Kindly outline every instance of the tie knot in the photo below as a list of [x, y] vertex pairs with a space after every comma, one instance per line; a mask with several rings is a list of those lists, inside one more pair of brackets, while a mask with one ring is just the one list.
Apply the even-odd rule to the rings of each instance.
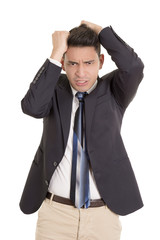
[[75, 96], [77, 97], [80, 102], [84, 100], [84, 98], [87, 94], [87, 92], [77, 92]]

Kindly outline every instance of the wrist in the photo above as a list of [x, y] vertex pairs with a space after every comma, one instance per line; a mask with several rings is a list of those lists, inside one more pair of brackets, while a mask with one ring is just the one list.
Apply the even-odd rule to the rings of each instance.
[[50, 58], [58, 61], [61, 62], [62, 58], [64, 53], [62, 51], [58, 51], [53, 49], [51, 54]]

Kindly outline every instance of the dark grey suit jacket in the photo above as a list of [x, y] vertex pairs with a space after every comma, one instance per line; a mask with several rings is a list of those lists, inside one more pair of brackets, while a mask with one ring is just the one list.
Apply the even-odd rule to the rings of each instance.
[[[133, 170], [120, 134], [122, 120], [125, 110], [133, 98], [143, 77], [143, 63], [134, 51], [115, 33], [111, 27], [108, 27], [103, 29], [99, 35], [100, 42], [107, 51], [116, 65], [117, 69], [101, 78], [98, 78], [98, 84], [95, 90], [85, 97], [85, 108], [86, 136], [89, 156], [97, 186], [101, 196], [111, 210], [120, 215], [125, 215], [137, 210], [143, 206], [142, 201]], [[40, 69], [32, 82], [28, 91], [22, 101], [22, 108], [23, 112], [36, 118], [43, 118], [43, 133], [41, 141], [32, 163], [22, 196], [20, 203], [20, 207], [23, 212], [29, 214], [38, 210], [45, 198], [50, 180], [55, 170], [62, 159], [66, 146], [69, 132], [70, 124], [72, 101], [72, 92], [66, 75], [61, 73], [61, 68], [53, 64], [47, 60]]]

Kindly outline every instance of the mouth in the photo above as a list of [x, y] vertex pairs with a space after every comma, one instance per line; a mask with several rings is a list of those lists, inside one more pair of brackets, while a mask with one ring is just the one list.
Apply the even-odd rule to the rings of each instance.
[[88, 84], [88, 81], [86, 80], [76, 80], [75, 82], [77, 86], [84, 86]]

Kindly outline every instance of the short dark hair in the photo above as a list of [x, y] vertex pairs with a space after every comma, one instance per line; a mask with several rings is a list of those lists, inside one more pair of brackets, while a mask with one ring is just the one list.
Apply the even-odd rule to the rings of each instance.
[[85, 24], [82, 24], [78, 27], [76, 27], [70, 30], [70, 34], [67, 40], [68, 47], [71, 46], [79, 47], [92, 46], [94, 47], [98, 55], [100, 55], [100, 53], [101, 49], [99, 40], [98, 35], [95, 31], [90, 28]]

